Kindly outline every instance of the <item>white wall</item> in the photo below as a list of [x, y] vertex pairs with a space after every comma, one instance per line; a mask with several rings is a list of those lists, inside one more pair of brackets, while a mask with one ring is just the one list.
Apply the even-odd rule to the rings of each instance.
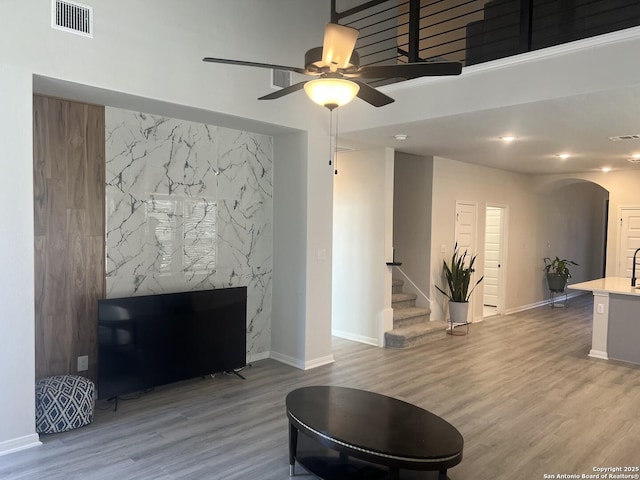
[[[305, 308], [306, 319], [305, 328], [305, 368], [316, 367], [333, 361], [331, 350], [332, 274], [333, 202], [333, 169], [327, 164], [330, 152], [328, 133], [328, 110], [318, 106], [325, 115], [322, 119], [327, 121], [320, 127], [309, 130], [307, 149], [317, 154], [307, 162], [306, 181], [307, 188], [306, 237], [307, 242]], [[326, 251], [326, 259], [319, 258], [319, 251]], [[299, 241], [296, 239], [289, 239], [289, 243]]]
[[[505, 309], [533, 303], [541, 298], [539, 293], [531, 285], [531, 280], [541, 277], [539, 265], [536, 264], [535, 223], [537, 216], [537, 198], [531, 192], [530, 181], [526, 176], [450, 160], [439, 157], [434, 157], [432, 230], [431, 243], [431, 268], [432, 286], [435, 281], [442, 287], [441, 272], [443, 259], [451, 256], [454, 244], [455, 208], [456, 201], [469, 201], [477, 203], [479, 211], [483, 211], [486, 203], [505, 205], [509, 207], [509, 230], [507, 236], [507, 258], [504, 276], [507, 287]], [[432, 319], [444, 319], [444, 310], [447, 298], [432, 287]], [[476, 265], [484, 265], [484, 243], [481, 236], [484, 231], [484, 215], [478, 215], [477, 220], [478, 255]], [[481, 317], [482, 302], [478, 301], [474, 303], [475, 310], [471, 314], [474, 319]], [[482, 283], [473, 294], [482, 297]], [[441, 253], [441, 245], [446, 245], [446, 254]]]
[[[313, 289], [312, 294], [305, 292], [304, 315], [277, 319], [280, 325], [289, 325], [295, 330], [306, 329], [303, 346], [296, 358], [304, 364], [322, 363], [331, 357], [330, 335], [331, 261], [319, 265], [308, 251], [300, 252], [300, 241], [308, 248], [322, 245], [331, 251], [331, 173], [321, 179], [317, 170], [327, 156], [326, 111], [306, 100], [301, 92], [274, 102], [255, 100], [269, 91], [269, 71], [201, 62], [205, 55], [302, 66], [305, 50], [320, 44], [329, 12], [328, 5], [312, 0], [286, 0], [231, 2], [223, 0], [194, 0], [186, 3], [163, 0], [93, 0], [95, 34], [93, 40], [50, 28], [51, 1], [47, 0], [13, 1], [1, 0], [0, 45], [11, 47], [0, 49], [0, 138], [2, 170], [7, 181], [0, 193], [2, 207], [0, 300], [6, 307], [0, 338], [0, 359], [12, 368], [0, 368], [0, 382], [8, 393], [0, 400], [0, 452], [36, 442], [34, 419], [34, 367], [32, 127], [32, 77], [41, 85], [64, 97], [242, 129], [242, 119], [252, 120], [249, 131], [277, 135], [293, 129], [310, 131], [302, 159], [296, 149], [296, 160], [312, 165], [292, 201], [306, 203], [306, 212], [299, 220], [315, 219], [311, 225], [302, 225], [303, 236], [283, 239], [280, 246], [304, 257], [291, 260], [296, 266], [283, 269], [306, 277], [295, 279]], [[234, 125], [219, 123], [224, 113]], [[146, 106], [126, 104], [136, 98]], [[314, 245], [304, 242], [312, 234]]]
[[[605, 199], [606, 192], [593, 185], [555, 191], [552, 187], [543, 195], [534, 187], [534, 177], [459, 162], [439, 157], [434, 157], [431, 251], [431, 279], [441, 285], [442, 259], [451, 255], [454, 241], [455, 215], [455, 201], [469, 201], [477, 203], [479, 212], [483, 212], [487, 204], [507, 206], [507, 216], [504, 267], [505, 296], [504, 308], [507, 313], [539, 304], [549, 298], [542, 270], [544, 257], [559, 255], [574, 259], [582, 266], [575, 270], [573, 281], [585, 280], [601, 266], [602, 248], [600, 240], [594, 241], [592, 237], [596, 225], [602, 218], [602, 210], [594, 207]], [[432, 319], [444, 319], [446, 298], [432, 287]], [[477, 222], [478, 254], [476, 265], [484, 266], [484, 215], [479, 213]], [[482, 318], [482, 301], [474, 303], [473, 319]], [[474, 293], [482, 299], [483, 287], [482, 282]], [[445, 256], [440, 250], [442, 244], [448, 246]], [[552, 197], [560, 201], [554, 203]]]
[[274, 181], [273, 214], [274, 278], [273, 293], [271, 328], [271, 355], [281, 361], [303, 368], [305, 349], [305, 325], [301, 322], [289, 322], [290, 318], [305, 318], [306, 290], [306, 254], [307, 242], [305, 231], [307, 220], [306, 189], [307, 165], [305, 161], [307, 142], [306, 134], [300, 133], [278, 135], [274, 140]]
[[393, 162], [393, 151], [389, 149], [370, 150], [339, 153], [338, 172], [334, 180], [333, 306], [332, 325], [334, 335], [362, 342], [381, 346], [381, 330], [387, 316], [391, 315], [391, 269], [385, 264], [392, 259]]
[[421, 157], [395, 151], [394, 188], [393, 244], [395, 248], [395, 259], [403, 265], [398, 268], [418, 287], [414, 290], [410, 282], [395, 269], [394, 277], [405, 281], [404, 292], [417, 294], [416, 305], [426, 307], [430, 307], [428, 300], [422, 296], [420, 292], [428, 293], [430, 289], [430, 256], [431, 226], [433, 157]]
[[38, 437], [35, 432], [34, 378], [35, 363], [34, 344], [34, 294], [33, 189], [31, 76], [23, 71], [0, 63], [0, 104], [4, 113], [0, 115], [0, 167], [5, 180], [0, 193], [0, 272], [0, 301], [4, 307], [0, 323], [0, 383], [3, 387], [3, 393], [0, 397], [0, 453], [38, 444]]

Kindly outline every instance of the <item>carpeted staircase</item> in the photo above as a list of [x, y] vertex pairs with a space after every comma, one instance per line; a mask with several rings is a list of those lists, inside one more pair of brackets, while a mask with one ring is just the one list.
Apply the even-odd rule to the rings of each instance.
[[385, 347], [394, 348], [404, 348], [424, 343], [433, 339], [442, 338], [446, 335], [447, 323], [443, 321], [429, 321], [430, 309], [415, 306], [416, 298], [416, 294], [403, 293], [403, 289], [404, 281], [394, 278], [392, 286], [392, 295], [393, 319], [394, 327], [391, 331], [385, 332]]

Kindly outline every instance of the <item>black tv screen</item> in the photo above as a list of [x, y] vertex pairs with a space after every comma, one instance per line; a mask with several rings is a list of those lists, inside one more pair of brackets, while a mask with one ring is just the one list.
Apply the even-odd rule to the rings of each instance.
[[246, 365], [246, 287], [231, 288], [98, 300], [98, 399], [106, 399], [182, 380], [240, 368]]

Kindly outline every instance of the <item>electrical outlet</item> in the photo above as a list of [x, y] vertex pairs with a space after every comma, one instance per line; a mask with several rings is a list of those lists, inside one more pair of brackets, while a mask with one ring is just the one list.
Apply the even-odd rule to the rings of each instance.
[[89, 369], [88, 364], [88, 355], [83, 355], [85, 356], [78, 356], [77, 361], [77, 372], [86, 371]]
[[604, 312], [604, 305], [602, 304], [597, 304], [597, 313], [599, 314], [603, 314]]

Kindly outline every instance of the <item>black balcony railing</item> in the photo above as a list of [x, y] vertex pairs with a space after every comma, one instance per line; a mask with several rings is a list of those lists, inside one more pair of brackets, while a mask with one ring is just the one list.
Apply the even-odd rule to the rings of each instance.
[[640, 0], [392, 0], [371, 0], [356, 7], [337, 12], [336, 7], [340, 0], [332, 0], [332, 21], [360, 29], [357, 47], [362, 65], [439, 60], [460, 61], [466, 66], [640, 25]]

